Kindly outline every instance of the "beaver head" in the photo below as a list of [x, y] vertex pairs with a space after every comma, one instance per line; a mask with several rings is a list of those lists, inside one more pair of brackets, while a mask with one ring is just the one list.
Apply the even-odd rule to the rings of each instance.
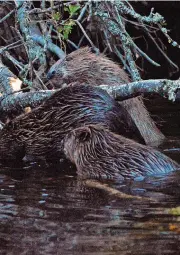
[[134, 141], [115, 134], [104, 128], [98, 125], [90, 125], [78, 128], [70, 132], [64, 139], [64, 151], [68, 159], [70, 159], [76, 165], [78, 174], [82, 176], [90, 177], [121, 178], [133, 178], [153, 175], [154, 176], [168, 173], [178, 169], [179, 165], [162, 153], [149, 147], [139, 144]]
[[52, 84], [56, 87], [61, 87], [64, 83], [68, 84], [72, 82], [84, 83], [97, 86], [102, 84], [115, 85], [118, 83], [121, 84], [127, 83], [129, 80], [127, 73], [119, 66], [109, 59], [102, 54], [97, 55], [91, 52], [90, 47], [84, 47], [86, 48], [81, 48], [69, 54], [63, 59], [56, 62], [50, 69], [47, 75], [48, 78], [51, 79]]

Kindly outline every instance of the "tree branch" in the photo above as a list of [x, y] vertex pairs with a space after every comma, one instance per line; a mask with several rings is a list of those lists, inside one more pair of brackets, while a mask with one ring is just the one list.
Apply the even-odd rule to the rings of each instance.
[[46, 60], [45, 54], [42, 48], [35, 43], [33, 41], [31, 37], [32, 31], [30, 30], [32, 30], [29, 16], [28, 15], [28, 9], [31, 7], [32, 3], [28, 1], [22, 0], [24, 1], [19, 0], [15, 0], [15, 2], [18, 8], [17, 13], [17, 17], [19, 22], [20, 28], [26, 39], [26, 40], [28, 47], [28, 52], [29, 58], [32, 62], [37, 56], [41, 64], [43, 64], [47, 61]]
[[33, 40], [35, 42], [41, 45], [41, 46], [45, 46], [45, 43], [47, 48], [47, 49], [56, 55], [61, 59], [65, 57], [66, 56], [63, 50], [61, 50], [58, 46], [53, 43], [48, 39], [46, 37], [46, 39], [41, 35], [43, 34], [34, 34], [36, 33], [32, 34], [31, 32], [31, 37]]
[[0, 24], [3, 22], [12, 15], [15, 11], [15, 9], [12, 10], [0, 20]]
[[45, 90], [47, 91], [41, 90], [43, 91], [37, 91], [22, 93], [18, 92], [9, 94], [4, 97], [1, 97], [0, 100], [0, 112], [6, 113], [7, 114], [16, 111], [22, 111], [25, 107], [29, 106], [33, 108], [38, 106], [39, 105], [48, 98], [55, 93], [55, 90]]
[[163, 79], [158, 79], [160, 80], [143, 80], [126, 84], [117, 86], [117, 85], [113, 86], [107, 85], [101, 85], [100, 87], [108, 92], [114, 98], [121, 101], [124, 100], [144, 94], [158, 94], [172, 101], [176, 101], [180, 102], [180, 80], [175, 81]]

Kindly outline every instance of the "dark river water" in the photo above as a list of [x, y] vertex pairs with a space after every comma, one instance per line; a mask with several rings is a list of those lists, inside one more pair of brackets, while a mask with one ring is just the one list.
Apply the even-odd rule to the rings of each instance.
[[[0, 166], [0, 254], [33, 254], [93, 254], [104, 255], [127, 254], [131, 255], [172, 254], [180, 254], [180, 171], [165, 177], [146, 179], [142, 181], [133, 181], [125, 183], [120, 183], [111, 181], [97, 182], [89, 180], [79, 180], [75, 174], [75, 170], [62, 163], [61, 165], [52, 166], [46, 169], [36, 165], [26, 166], [14, 166], [9, 167], [5, 166]], [[169, 136], [169, 141], [161, 148], [171, 157], [175, 159], [180, 163], [180, 126], [179, 109], [174, 105], [170, 105], [158, 108], [160, 112], [154, 109], [152, 104], [151, 109], [153, 116], [156, 120], [161, 127], [164, 133]], [[128, 197], [122, 194], [133, 195]], [[158, 114], [158, 118], [154, 116]]]

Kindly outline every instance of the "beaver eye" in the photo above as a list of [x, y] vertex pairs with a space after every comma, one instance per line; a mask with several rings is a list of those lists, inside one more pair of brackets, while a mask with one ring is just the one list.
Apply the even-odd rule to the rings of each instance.
[[90, 140], [90, 134], [88, 130], [83, 130], [85, 131], [81, 131], [78, 135], [78, 138], [80, 142], [85, 142], [89, 140]]
[[66, 61], [70, 61], [73, 60], [73, 57], [68, 55], [66, 57]]

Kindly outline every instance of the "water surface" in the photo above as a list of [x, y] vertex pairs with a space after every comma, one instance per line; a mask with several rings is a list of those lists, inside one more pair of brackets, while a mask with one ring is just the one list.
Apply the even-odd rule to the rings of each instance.
[[[159, 178], [151, 178], [140, 181], [131, 181], [124, 183], [109, 181], [104, 181], [105, 187], [110, 187], [118, 190], [126, 194], [131, 194], [135, 198], [127, 198], [114, 195], [109, 192], [108, 189], [100, 189], [82, 180], [79, 180], [72, 169], [62, 163], [61, 165], [55, 166], [45, 169], [36, 165], [26, 166], [13, 166], [9, 167], [5, 166], [0, 166], [0, 254], [61, 254], [94, 254], [102, 255], [129, 254], [133, 255], [170, 254], [180, 254], [180, 207], [180, 172], [174, 173], [168, 176]], [[164, 114], [158, 116], [159, 123], [163, 125], [163, 131], [169, 135], [169, 141], [162, 147], [168, 155], [180, 162], [180, 151], [176, 150], [172, 151], [168, 149], [177, 148], [180, 143], [180, 137], [177, 111], [171, 109], [170, 113]], [[152, 110], [153, 115], [158, 113]], [[136, 196], [143, 197], [137, 200]], [[171, 115], [171, 122], [169, 119]]]

